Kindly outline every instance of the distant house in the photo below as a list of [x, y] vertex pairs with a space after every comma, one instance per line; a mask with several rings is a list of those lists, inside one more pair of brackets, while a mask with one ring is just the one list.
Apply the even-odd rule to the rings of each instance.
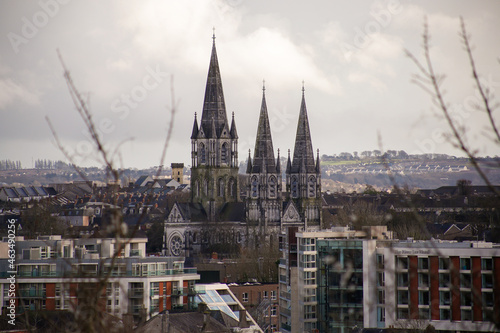
[[9, 202], [28, 202], [34, 200], [38, 201], [39, 200], [57, 195], [56, 190], [52, 187], [31, 186], [29, 187], [4, 187], [0, 189], [0, 201]]
[[87, 209], [81, 208], [79, 209], [70, 209], [63, 211], [59, 217], [62, 221], [66, 222], [70, 225], [75, 226], [81, 226], [86, 227], [93, 223], [94, 209]]
[[136, 180], [136, 181], [134, 185], [137, 187], [142, 187], [147, 186], [154, 183], [154, 179], [151, 176], [145, 175], [141, 176]]
[[474, 237], [472, 228], [470, 224], [462, 223], [445, 223], [443, 224], [428, 224], [427, 228], [431, 236], [436, 239], [449, 240], [472, 240]]

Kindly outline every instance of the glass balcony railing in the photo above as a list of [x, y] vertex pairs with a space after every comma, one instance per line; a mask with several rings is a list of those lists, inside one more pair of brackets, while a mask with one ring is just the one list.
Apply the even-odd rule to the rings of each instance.
[[142, 288], [130, 288], [132, 289], [128, 289], [128, 297], [131, 298], [142, 298], [144, 294], [144, 289]]

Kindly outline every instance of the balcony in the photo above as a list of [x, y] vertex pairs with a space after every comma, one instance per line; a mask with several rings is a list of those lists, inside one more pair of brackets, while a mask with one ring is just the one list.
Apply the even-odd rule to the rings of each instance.
[[142, 251], [139, 249], [130, 249], [130, 257], [142, 257]]
[[144, 289], [142, 288], [132, 288], [128, 289], [128, 297], [131, 298], [143, 298], [144, 293]]
[[44, 290], [19, 290], [19, 297], [24, 298], [45, 298], [46, 296], [46, 291]]
[[143, 305], [130, 305], [129, 309], [131, 314], [135, 314], [136, 315], [140, 313], [140, 312], [143, 307]]
[[280, 326], [281, 329], [287, 331], [287, 332], [291, 332], [291, 325], [285, 323], [281, 323]]

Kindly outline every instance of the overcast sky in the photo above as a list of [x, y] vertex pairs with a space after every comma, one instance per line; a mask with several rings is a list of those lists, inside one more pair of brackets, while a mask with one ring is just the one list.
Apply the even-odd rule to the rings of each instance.
[[70, 98], [56, 50], [60, 51], [77, 87], [90, 102], [95, 121], [109, 150], [115, 151], [118, 145], [121, 158], [120, 166], [141, 168], [158, 165], [161, 151], [170, 119], [171, 93], [175, 89], [176, 113], [173, 133], [165, 163], [182, 162], [190, 166], [190, 136], [195, 112], [201, 113], [212, 42], [212, 28], [215, 27], [217, 49], [229, 121], [234, 111], [239, 135], [239, 160], [244, 160], [254, 145], [262, 93], [262, 79], [266, 81], [266, 95], [275, 150], [280, 148], [282, 156], [293, 148], [303, 80], [314, 149], [323, 154], [379, 149], [377, 133], [382, 137], [383, 149], [404, 149], [409, 153], [459, 153], [440, 135], [449, 130], [432, 105], [429, 96], [410, 81], [417, 68], [404, 54], [405, 48], [420, 56], [424, 16], [427, 16], [432, 37], [432, 57], [437, 71], [446, 74], [444, 85], [456, 118], [470, 129], [470, 141], [482, 155], [500, 155], [500, 149], [483, 134], [488, 118], [470, 107], [476, 98], [467, 59], [458, 37], [460, 14], [464, 17], [471, 36], [479, 71], [497, 94], [500, 89], [500, 1], [320, 1], [232, 0], [210, 1], [117, 1], [41, 0], [37, 1], [0, 1], [0, 159], [21, 160], [24, 167], [32, 167], [32, 158], [65, 159], [56, 146], [45, 117], [50, 118], [64, 147], [76, 154], [77, 163], [94, 166], [98, 163], [93, 154], [88, 154], [87, 134]]

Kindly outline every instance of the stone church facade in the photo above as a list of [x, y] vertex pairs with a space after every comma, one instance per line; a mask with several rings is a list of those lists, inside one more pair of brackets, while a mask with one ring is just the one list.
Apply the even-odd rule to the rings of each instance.
[[279, 150], [275, 159], [264, 86], [253, 158], [249, 150], [246, 173], [248, 181], [245, 200], [240, 200], [240, 186], [238, 176], [238, 138], [234, 113], [230, 124], [228, 122], [214, 36], [201, 118], [199, 122], [196, 112], [191, 137], [191, 203], [175, 203], [166, 218], [164, 226], [164, 255], [191, 256], [201, 252], [231, 252], [236, 247], [257, 247], [263, 242], [276, 242], [282, 229], [288, 226], [309, 227], [320, 227], [322, 216], [321, 179], [319, 149], [315, 160], [312, 144], [306, 105], [304, 87], [302, 91], [302, 98], [293, 153], [291, 158], [289, 149], [284, 175], [281, 167]]

